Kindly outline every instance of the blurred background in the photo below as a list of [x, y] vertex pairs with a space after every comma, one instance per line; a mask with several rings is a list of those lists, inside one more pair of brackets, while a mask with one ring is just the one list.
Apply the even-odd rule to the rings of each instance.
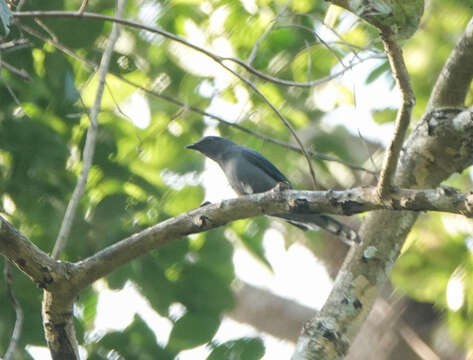
[[[269, 217], [240, 220], [220, 228], [181, 239], [136, 260], [100, 280], [79, 295], [75, 314], [82, 356], [89, 359], [266, 359], [289, 358], [302, 326], [323, 304], [349, 247], [324, 231], [306, 233]], [[217, 165], [184, 147], [205, 135], [220, 135], [265, 154], [290, 180], [296, 189], [313, 189], [307, 163], [301, 154], [266, 138], [293, 145], [295, 141], [279, 118], [251, 88], [204, 54], [160, 35], [123, 26], [112, 60], [99, 119], [99, 135], [93, 164], [63, 260], [76, 262], [140, 230], [199, 206], [204, 201], [215, 202], [235, 196]], [[391, 138], [399, 97], [376, 31], [349, 13], [320, 0], [277, 1], [259, 0], [163, 0], [127, 1], [123, 17], [150, 26], [156, 26], [223, 57], [237, 58], [275, 80], [262, 78], [229, 60], [224, 63], [251, 81], [292, 124], [308, 150], [336, 158], [343, 162], [313, 160], [318, 183], [326, 190], [375, 185], [385, 146]], [[81, 167], [81, 154], [89, 121], [87, 114], [96, 94], [97, 78], [92, 63], [98, 64], [112, 26], [109, 21], [57, 18], [18, 19], [0, 41], [0, 213], [44, 251], [51, 252]], [[438, 213], [422, 213], [409, 236], [392, 275], [350, 351], [347, 359], [453, 359], [473, 359], [473, 222], [465, 217]], [[417, 100], [411, 127], [420, 119], [441, 67], [473, 14], [471, 2], [463, 0], [429, 0], [418, 32], [402, 46]], [[15, 267], [11, 275], [13, 289], [24, 314], [24, 323], [15, 359], [48, 359], [41, 323], [41, 291]], [[16, 318], [3, 275], [0, 279], [0, 355], [7, 350]], [[79, 10], [81, 0], [17, 1], [8, 4], [25, 10]], [[472, 189], [472, 171], [452, 176], [445, 184], [466, 192]], [[88, 3], [86, 11], [114, 15], [115, 0]], [[339, 219], [357, 229], [364, 214]], [[302, 83], [321, 80], [314, 86], [289, 86], [280, 80]]]

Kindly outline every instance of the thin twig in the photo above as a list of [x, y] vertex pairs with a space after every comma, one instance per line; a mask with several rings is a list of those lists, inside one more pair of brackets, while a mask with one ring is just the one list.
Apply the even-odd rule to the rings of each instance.
[[[213, 119], [226, 125], [267, 141], [297, 152], [302, 153], [300, 148], [291, 144], [278, 140], [240, 125], [236, 123], [228, 121], [219, 116], [203, 110], [199, 108], [180, 101], [172, 97], [147, 88], [120, 75], [110, 72], [109, 74], [134, 87], [150, 95], [171, 103], [182, 108]], [[87, 59], [79, 55], [59, 42], [55, 42], [51, 39], [45, 37], [33, 29], [21, 23], [20, 28], [31, 35], [51, 44], [61, 51], [79, 61], [94, 69], [98, 69], [98, 65]], [[312, 157], [324, 161], [328, 161], [337, 162], [346, 166], [354, 170], [363, 171], [371, 174], [376, 175], [376, 172], [370, 170], [350, 163], [338, 158], [308, 150], [308, 154]]]
[[299, 82], [281, 79], [272, 76], [262, 72], [252, 67], [243, 61], [239, 59], [230, 57], [221, 57], [222, 61], [225, 60], [230, 61], [236, 63], [252, 74], [257, 76], [264, 80], [280, 85], [288, 86], [301, 87], [313, 87], [329, 81], [341, 76], [346, 72], [354, 67], [364, 61], [372, 58], [373, 57], [368, 57], [357, 62], [354, 62], [341, 70], [337, 72], [319, 79], [305, 82]]
[[27, 1], [25, 0], [20, 0], [18, 3], [18, 4], [15, 10], [17, 11], [21, 11], [21, 9], [25, 3]]
[[[115, 44], [119, 37], [119, 24], [115, 23], [112, 28], [111, 34], [101, 60], [98, 70], [98, 86], [95, 101], [90, 113], [90, 118], [91, 122], [87, 132], [83, 153], [82, 170], [70, 200], [52, 253], [52, 258], [58, 259], [66, 245], [80, 200], [85, 189], [90, 169], [92, 165], [96, 142], [98, 123], [97, 118], [99, 113], [105, 84], [105, 80]], [[116, 16], [120, 18], [125, 0], [118, 0], [116, 10]]]
[[291, 25], [286, 25], [283, 27], [294, 28], [304, 30], [312, 34], [314, 37], [316, 39], [330, 51], [337, 59], [344, 69], [346, 67], [341, 56], [321, 37], [318, 35], [316, 31], [310, 28], [303, 25], [295, 24], [289, 24]]
[[79, 14], [83, 14], [85, 10], [88, 3], [88, 0], [83, 0], [83, 1], [80, 8], [79, 8], [78, 12]]
[[309, 81], [312, 68], [312, 64], [310, 50], [310, 45], [305, 39], [305, 43], [307, 54], [307, 59], [308, 57], [307, 64], [307, 78]]
[[313, 182], [315, 188], [317, 188], [317, 183], [314, 170], [312, 164], [303, 144], [291, 124], [261, 92], [257, 88], [254, 84], [243, 76], [226, 65], [223, 58], [178, 36], [160, 29], [150, 27], [131, 21], [122, 19], [115, 17], [92, 13], [85, 12], [79, 15], [77, 12], [57, 11], [49, 11], [45, 12], [39, 11], [32, 11], [30, 12], [12, 13], [17, 17], [80, 17], [99, 20], [110, 21], [125, 25], [139, 28], [160, 34], [175, 41], [185, 45], [206, 55], [215, 61], [228, 71], [245, 83], [269, 106], [282, 121], [294, 137], [301, 148], [301, 150], [307, 161], [309, 169]]
[[22, 112], [25, 117], [31, 120], [29, 116], [25, 110], [24, 109], [22, 105], [12, 88], [0, 73], [0, 79], [3, 80], [3, 83], [16, 105], [20, 108]]
[[4, 54], [20, 50], [21, 49], [32, 46], [31, 45], [31, 43], [26, 39], [17, 39], [6, 42], [0, 44], [0, 50], [1, 54]]
[[25, 81], [31, 81], [31, 78], [27, 71], [26, 71], [23, 69], [19, 69], [1, 60], [0, 61], [0, 69], [3, 68], [20, 77]]
[[176, 35], [155, 27], [147, 26], [131, 20], [121, 19], [111, 16], [94, 13], [85, 12], [81, 14], [77, 12], [61, 11], [28, 11], [23, 12], [12, 12], [13, 16], [18, 18], [25, 17], [54, 17], [77, 18], [115, 22], [124, 25], [158, 34], [177, 42], [204, 54], [222, 66], [225, 60], [233, 62], [242, 66], [251, 73], [263, 79], [280, 85], [300, 87], [312, 87], [331, 80], [341, 75], [352, 68], [359, 63], [355, 63], [336, 73], [317, 80], [302, 83], [298, 82], [285, 80], [270, 76], [255, 69], [243, 61], [239, 59], [231, 57], [223, 57], [213, 53], [182, 38]]
[[[300, 147], [302, 152], [306, 159], [313, 182], [314, 188], [317, 188], [317, 183], [312, 163], [304, 146], [291, 124], [261, 92], [257, 88], [254, 84], [243, 76], [226, 65], [223, 60], [230, 60], [240, 64], [244, 64], [241, 60], [230, 58], [223, 58], [178, 36], [160, 29], [146, 26], [132, 21], [120, 19], [115, 17], [92, 13], [85, 12], [81, 14], [75, 12], [59, 11], [49, 11], [45, 12], [39, 11], [30, 11], [32, 12], [12, 13], [18, 17], [80, 17], [99, 20], [110, 21], [142, 29], [160, 34], [170, 39], [180, 43], [200, 52], [206, 55], [215, 61], [228, 71], [245, 83], [270, 107], [281, 120], [289, 130], [296, 140]], [[246, 64], [245, 68], [252, 68]]]
[[12, 280], [11, 271], [12, 267], [10, 262], [6, 257], [4, 260], [4, 276], [7, 289], [8, 295], [15, 311], [16, 317], [15, 323], [11, 338], [6, 352], [2, 360], [9, 360], [13, 359], [14, 354], [19, 342], [22, 330], [24, 316], [23, 311], [21, 305], [15, 295], [12, 285]]
[[19, 28], [33, 36], [43, 41], [52, 45], [64, 53], [86, 64], [90, 67], [96, 70], [98, 69], [98, 65], [91, 61], [77, 54], [72, 50], [61, 43], [45, 36], [39, 32], [27, 25], [23, 24], [18, 24]]
[[256, 94], [262, 98], [263, 100], [273, 111], [280, 119], [292, 134], [299, 146], [307, 162], [313, 183], [314, 189], [318, 187], [316, 178], [312, 163], [308, 154], [303, 144], [292, 125], [282, 114], [264, 95], [252, 82], [223, 63], [220, 65], [237, 77], [253, 90]]
[[[377, 167], [372, 156], [372, 154], [369, 150], [367, 143], [367, 142], [361, 133], [359, 129], [357, 129], [358, 131], [358, 135], [362, 143], [365, 148], [367, 154], [373, 167], [373, 169], [377, 170]], [[376, 170], [373, 174], [377, 182], [379, 180], [377, 174]]]
[[[311, 21], [320, 23], [325, 28], [331, 32], [339, 39], [339, 43], [346, 46], [346, 47], [350, 49], [354, 56], [360, 60], [361, 60], [356, 49], [361, 50], [365, 50], [369, 49], [369, 47], [363, 48], [357, 45], [348, 42], [336, 31], [334, 27], [330, 26], [329, 26], [322, 20], [318, 17], [312, 14], [308, 14], [304, 13], [294, 12], [293, 15], [295, 16], [306, 17], [310, 19]], [[309, 30], [312, 31], [312, 29]]]
[[58, 39], [56, 35], [44, 22], [37, 18], [34, 19], [34, 20], [45, 32], [49, 34], [49, 35], [54, 41], [58, 41]]
[[411, 115], [415, 102], [415, 96], [411, 84], [409, 75], [403, 58], [402, 51], [398, 44], [394, 33], [390, 28], [386, 28], [381, 33], [381, 37], [384, 43], [386, 53], [388, 57], [392, 72], [401, 93], [401, 106], [397, 113], [393, 137], [387, 148], [378, 184], [378, 192], [380, 197], [383, 198], [391, 191], [393, 180], [405, 135], [410, 121]]
[[269, 35], [274, 28], [278, 20], [287, 9], [288, 7], [292, 2], [292, 0], [289, 0], [278, 13], [274, 19], [273, 20], [271, 26], [267, 28], [260, 38], [256, 41], [248, 58], [247, 61], [248, 64], [251, 65], [255, 58], [261, 44]]

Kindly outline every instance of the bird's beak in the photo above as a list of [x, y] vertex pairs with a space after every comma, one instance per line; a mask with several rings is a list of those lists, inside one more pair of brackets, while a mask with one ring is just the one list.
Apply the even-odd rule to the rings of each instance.
[[195, 149], [196, 148], [195, 144], [191, 144], [186, 146], [185, 147], [185, 148], [190, 149]]

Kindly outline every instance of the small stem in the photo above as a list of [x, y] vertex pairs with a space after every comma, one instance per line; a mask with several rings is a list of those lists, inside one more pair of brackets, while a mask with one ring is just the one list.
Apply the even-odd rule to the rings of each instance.
[[[134, 87], [148, 94], [166, 101], [190, 111], [206, 116], [224, 124], [232, 127], [264, 140], [297, 152], [302, 153], [300, 147], [275, 139], [266, 135], [242, 126], [237, 123], [228, 121], [217, 115], [203, 110], [197, 107], [185, 103], [172, 97], [150, 89], [143, 86], [126, 78], [121, 75], [110, 72], [109, 74]], [[76, 53], [62, 44], [44, 36], [28, 26], [21, 23], [21, 29], [33, 36], [46, 42], [52, 45], [69, 56], [94, 69], [98, 69], [98, 65]], [[376, 176], [377, 172], [350, 163], [335, 157], [308, 150], [310, 157], [325, 161], [337, 162], [346, 166], [354, 170], [363, 171]]]
[[12, 267], [10, 261], [5, 257], [4, 270], [4, 276], [8, 294], [16, 314], [16, 318], [14, 327], [10, 341], [6, 352], [2, 360], [9, 360], [13, 359], [14, 353], [18, 345], [20, 338], [23, 325], [24, 314], [20, 304], [17, 299], [13, 290], [12, 283], [11, 271]]
[[381, 198], [385, 198], [392, 190], [393, 181], [406, 132], [410, 121], [412, 110], [415, 104], [415, 97], [408, 72], [403, 58], [402, 51], [395, 38], [395, 35], [391, 29], [383, 29], [381, 33], [381, 37], [384, 43], [385, 51], [389, 60], [393, 75], [400, 90], [402, 99], [401, 106], [397, 113], [394, 133], [390, 143], [387, 148], [378, 185], [378, 193]]
[[[82, 169], [67, 208], [52, 254], [53, 259], [58, 259], [65, 247], [67, 243], [80, 200], [84, 192], [90, 170], [92, 166], [96, 143], [97, 136], [98, 122], [97, 118], [99, 113], [105, 84], [105, 80], [108, 70], [114, 46], [119, 37], [120, 32], [118, 23], [114, 23], [107, 46], [103, 54], [98, 70], [98, 86], [94, 104], [90, 112], [90, 125], [87, 132], [83, 153]], [[122, 8], [123, 0], [118, 2], [116, 16], [120, 18]]]

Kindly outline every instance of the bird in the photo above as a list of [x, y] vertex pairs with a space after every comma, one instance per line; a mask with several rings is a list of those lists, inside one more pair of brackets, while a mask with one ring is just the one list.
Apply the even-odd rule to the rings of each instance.
[[[285, 184], [284, 187], [292, 190], [292, 185], [282, 172], [266, 158], [258, 152], [252, 149], [237, 144], [226, 138], [215, 136], [206, 136], [194, 143], [186, 146], [187, 149], [195, 150], [218, 163], [233, 190], [240, 196], [264, 192], [274, 189], [279, 184]], [[337, 236], [347, 244], [360, 243], [361, 241], [356, 231], [329, 216], [318, 213], [285, 213], [283, 214], [274, 214], [275, 217], [281, 218], [304, 231], [321, 228]]]

